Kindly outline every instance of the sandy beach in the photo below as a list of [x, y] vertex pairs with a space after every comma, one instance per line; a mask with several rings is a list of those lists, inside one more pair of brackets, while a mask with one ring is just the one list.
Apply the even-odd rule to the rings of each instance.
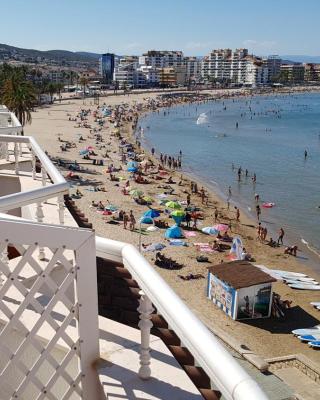
[[[129, 179], [129, 188], [143, 191], [143, 195], [151, 197], [153, 201], [151, 206], [162, 211], [160, 219], [173, 226], [172, 218], [163, 212], [166, 207], [159, 205], [159, 195], [169, 190], [160, 186], [170, 186], [174, 191], [165, 198], [169, 200], [186, 201], [189, 192], [191, 204], [201, 210], [201, 217], [198, 221], [198, 229], [190, 229], [193, 233], [185, 239], [188, 246], [171, 246], [164, 238], [164, 228], [153, 232], [146, 231], [141, 237], [144, 245], [159, 242], [167, 245], [161, 253], [184, 265], [181, 270], [172, 270], [155, 267], [168, 283], [209, 328], [217, 327], [247, 346], [256, 353], [266, 358], [302, 353], [320, 365], [320, 353], [303, 344], [290, 333], [292, 329], [312, 326], [319, 323], [320, 313], [310, 305], [310, 301], [320, 301], [320, 296], [317, 292], [293, 290], [282, 282], [275, 282], [273, 289], [281, 298], [292, 302], [284, 321], [273, 318], [238, 322], [231, 319], [213, 305], [206, 297], [207, 267], [225, 261], [229, 261], [229, 251], [208, 253], [200, 253], [194, 243], [212, 242], [214, 238], [201, 232], [201, 228], [214, 225], [214, 212], [218, 210], [218, 222], [231, 224], [230, 236], [240, 235], [246, 249], [254, 258], [256, 263], [265, 265], [271, 268], [305, 273], [319, 281], [320, 276], [306, 266], [300, 263], [298, 258], [284, 254], [284, 247], [272, 248], [257, 240], [256, 221], [251, 221], [241, 210], [240, 223], [235, 221], [235, 209], [228, 210], [226, 204], [213, 192], [208, 190], [203, 183], [198, 182], [198, 191], [204, 186], [206, 197], [203, 205], [201, 195], [191, 193], [190, 178], [182, 176], [179, 170], [157, 170], [159, 161], [136, 146], [136, 152], [146, 155], [140, 159], [152, 159], [155, 166], [146, 171], [143, 178], [149, 180], [148, 184], [133, 182], [122, 158], [122, 153], [113, 123], [92, 113], [97, 108], [92, 99], [71, 99], [38, 109], [32, 115], [32, 124], [25, 127], [25, 135], [32, 135], [55, 161], [58, 157], [66, 162], [66, 166], [60, 168], [64, 176], [69, 175], [68, 165], [76, 160], [80, 167], [89, 168], [88, 172], [74, 171], [83, 179], [79, 186], [75, 180], [70, 192], [75, 195], [78, 188], [83, 196], [74, 199], [77, 205], [85, 214], [98, 234], [111, 239], [129, 242], [137, 246], [139, 242], [139, 232], [123, 228], [123, 222], [109, 223], [121, 209], [129, 213], [132, 209], [136, 222], [149, 207], [135, 203], [132, 196], [123, 194], [125, 184]], [[113, 110], [116, 105], [127, 104], [124, 115], [132, 117], [151, 110], [143, 106], [156, 98], [158, 94], [136, 94], [112, 96], [100, 99], [100, 109], [104, 103]], [[132, 135], [132, 121], [122, 119], [120, 127], [121, 136], [135, 145], [135, 140]], [[118, 211], [112, 215], [103, 215], [90, 205], [100, 201], [106, 206], [115, 205]], [[91, 145], [95, 155], [89, 160], [83, 159], [79, 152]], [[185, 281], [178, 276], [191, 274], [202, 274], [204, 278]], [[111, 173], [120, 181], [112, 181], [106, 170], [112, 163], [116, 171]], [[146, 252], [145, 256], [153, 266], [156, 252]], [[208, 257], [210, 263], [200, 263], [195, 258], [201, 254]], [[82, 122], [77, 116], [81, 110], [91, 110]], [[64, 151], [60, 148], [67, 142], [72, 142], [77, 147], [71, 147]], [[103, 160], [105, 165], [93, 165], [93, 159]], [[95, 187], [102, 188], [106, 191], [91, 191]], [[103, 141], [97, 141], [96, 133], [100, 134]], [[210, 96], [217, 96], [217, 92], [211, 91]], [[156, 175], [164, 178], [160, 180], [153, 179]], [[166, 183], [171, 176], [173, 183]], [[131, 107], [134, 111], [128, 112]], [[80, 141], [80, 135], [84, 140]]]

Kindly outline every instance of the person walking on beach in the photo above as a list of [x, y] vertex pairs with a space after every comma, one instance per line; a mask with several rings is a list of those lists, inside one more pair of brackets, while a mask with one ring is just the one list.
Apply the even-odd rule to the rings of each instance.
[[219, 213], [217, 208], [215, 208], [214, 217], [214, 222], [217, 222], [218, 221]]
[[132, 232], [135, 228], [136, 221], [132, 210], [130, 210], [129, 221], [130, 219], [130, 229]]
[[206, 203], [205, 202], [205, 191], [203, 187], [202, 187], [200, 191], [202, 204]]
[[256, 206], [256, 212], [258, 221], [260, 221], [261, 209], [258, 203]]
[[186, 198], [187, 203], [187, 207], [189, 207], [191, 202], [191, 197], [189, 193], [187, 195], [187, 200]]
[[187, 228], [190, 228], [191, 216], [192, 215], [188, 212], [187, 211], [185, 218]]
[[279, 231], [279, 236], [277, 242], [279, 246], [280, 243], [280, 241], [282, 245], [283, 243], [283, 238], [285, 233], [283, 228], [281, 227]]
[[127, 226], [129, 219], [128, 215], [124, 210], [123, 215], [123, 225], [124, 229], [127, 229]]
[[236, 221], [239, 222], [240, 222], [240, 212], [239, 208], [235, 206], [236, 214]]

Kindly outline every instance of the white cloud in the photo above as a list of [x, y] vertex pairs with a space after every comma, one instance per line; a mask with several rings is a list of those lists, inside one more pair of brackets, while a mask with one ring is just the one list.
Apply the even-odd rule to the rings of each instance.
[[263, 41], [259, 41], [251, 39], [248, 39], [243, 41], [243, 46], [249, 48], [249, 50], [270, 50], [274, 49], [277, 43], [278, 42], [273, 41], [269, 41], [267, 40]]

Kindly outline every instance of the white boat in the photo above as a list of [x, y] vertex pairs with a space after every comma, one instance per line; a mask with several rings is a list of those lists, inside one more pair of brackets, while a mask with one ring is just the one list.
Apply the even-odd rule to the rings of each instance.
[[207, 113], [201, 113], [198, 118], [196, 122], [197, 125], [204, 124], [209, 122], [208, 117], [206, 114]]
[[315, 307], [316, 307], [320, 306], [320, 302], [310, 302], [311, 305]]
[[288, 286], [294, 289], [305, 290], [320, 290], [320, 285], [316, 285], [301, 283], [295, 283], [293, 284], [289, 284]]

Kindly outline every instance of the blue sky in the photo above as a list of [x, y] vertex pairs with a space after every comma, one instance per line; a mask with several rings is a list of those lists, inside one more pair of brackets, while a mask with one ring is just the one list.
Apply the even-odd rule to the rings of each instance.
[[297, 54], [320, 55], [319, 30], [320, 0], [149, 0], [9, 0], [0, 0], [1, 19], [0, 28], [0, 42], [20, 47], [33, 48], [42, 50], [53, 49], [79, 50], [97, 52], [111, 51], [120, 54], [138, 54], [150, 49], [171, 49], [182, 50], [188, 55], [204, 55], [213, 48], [228, 47], [232, 48], [245, 47], [257, 55], [279, 54]]

